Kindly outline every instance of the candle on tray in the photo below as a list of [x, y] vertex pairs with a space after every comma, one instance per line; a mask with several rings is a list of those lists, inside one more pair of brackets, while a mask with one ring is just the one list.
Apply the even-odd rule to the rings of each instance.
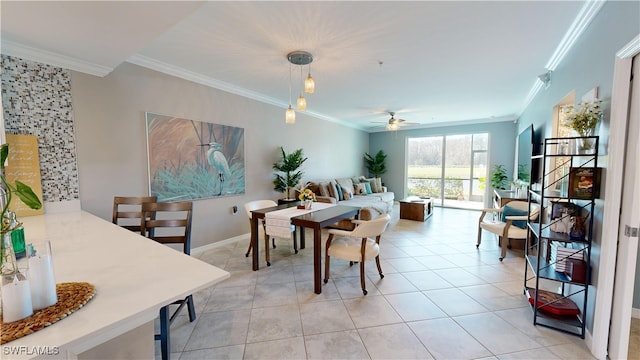
[[3, 274], [2, 289], [1, 287], [2, 297], [2, 310], [3, 322], [7, 323], [16, 321], [32, 315], [33, 311], [29, 281], [25, 275], [25, 274], [19, 272], [12, 274]]
[[38, 245], [38, 249], [34, 248], [33, 244], [29, 244], [27, 248], [28, 263], [31, 282], [31, 296], [34, 311], [53, 305], [57, 302], [56, 286], [53, 268], [51, 252], [51, 246], [50, 241], [46, 241]]

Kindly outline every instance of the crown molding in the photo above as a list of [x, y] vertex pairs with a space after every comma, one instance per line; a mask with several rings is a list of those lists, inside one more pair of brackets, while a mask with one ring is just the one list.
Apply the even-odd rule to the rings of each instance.
[[[153, 70], [203, 85], [248, 98], [281, 108], [287, 108], [289, 104], [275, 98], [225, 82], [176, 66], [166, 63], [141, 55], [132, 55], [127, 62]], [[338, 124], [360, 130], [365, 130], [353, 124], [345, 122], [321, 113], [308, 110], [302, 113], [323, 120], [338, 123]]]
[[27, 60], [51, 65], [96, 76], [103, 77], [109, 74], [114, 69], [109, 67], [88, 62], [79, 59], [48, 51], [32, 47], [11, 41], [6, 40], [2, 40], [2, 47], [0, 51], [3, 54]]
[[[557, 67], [564, 59], [566, 55], [594, 18], [605, 4], [606, 0], [590, 0], [585, 3], [570, 27], [558, 45], [545, 67], [547, 71], [554, 71]], [[524, 112], [544, 85], [540, 79], [536, 79], [524, 102], [518, 118]]]

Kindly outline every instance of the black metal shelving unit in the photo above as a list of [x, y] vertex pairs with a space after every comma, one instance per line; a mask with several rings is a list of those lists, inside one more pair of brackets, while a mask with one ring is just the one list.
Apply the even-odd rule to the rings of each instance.
[[[597, 162], [598, 156], [599, 137], [548, 138], [544, 140], [542, 154], [532, 156], [532, 161], [537, 161], [541, 170], [536, 186], [530, 187], [528, 197], [530, 213], [536, 203], [539, 207], [539, 214], [536, 220], [528, 222], [529, 233], [526, 240], [525, 254], [526, 262], [524, 276], [524, 294], [530, 298], [533, 315], [533, 324], [543, 326], [585, 338], [585, 322], [591, 274], [591, 244], [593, 240], [593, 216], [599, 183]], [[552, 202], [562, 202], [571, 203], [583, 217], [587, 215], [585, 222], [585, 239], [573, 239], [566, 233], [552, 231], [551, 221], [547, 221], [552, 209]], [[566, 257], [552, 258], [550, 252], [553, 243], [560, 244], [570, 248], [573, 254], [582, 254], [586, 267], [584, 281], [573, 281], [566, 273], [555, 271], [555, 265], [560, 261], [566, 261]], [[569, 189], [571, 176], [569, 171], [558, 172], [561, 168], [574, 169], [592, 169], [594, 176], [590, 196], [577, 198], [563, 189]], [[546, 310], [546, 306], [552, 306], [555, 301], [565, 301], [570, 298], [579, 309], [580, 313], [576, 315], [557, 315]], [[593, 142], [593, 150], [587, 154], [568, 148], [567, 144], [576, 143], [585, 140]], [[541, 303], [538, 290], [546, 290], [557, 286], [553, 291], [559, 300]], [[532, 171], [531, 180], [536, 175]], [[532, 295], [530, 290], [534, 290]]]

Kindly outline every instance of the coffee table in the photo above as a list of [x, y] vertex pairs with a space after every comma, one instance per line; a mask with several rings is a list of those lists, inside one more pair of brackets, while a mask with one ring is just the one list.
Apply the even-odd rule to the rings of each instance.
[[433, 198], [422, 198], [415, 196], [411, 196], [399, 201], [400, 205], [400, 219], [404, 219], [424, 222], [432, 215], [433, 211]]

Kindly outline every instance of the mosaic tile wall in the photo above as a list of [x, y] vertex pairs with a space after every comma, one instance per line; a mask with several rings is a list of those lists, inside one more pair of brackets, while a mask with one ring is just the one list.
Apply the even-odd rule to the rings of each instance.
[[65, 69], [8, 56], [1, 55], [1, 81], [3, 112], [6, 132], [12, 134], [26, 134], [38, 136], [38, 142], [43, 194], [43, 202], [59, 202], [79, 199], [79, 186], [70, 78], [71, 72]]

